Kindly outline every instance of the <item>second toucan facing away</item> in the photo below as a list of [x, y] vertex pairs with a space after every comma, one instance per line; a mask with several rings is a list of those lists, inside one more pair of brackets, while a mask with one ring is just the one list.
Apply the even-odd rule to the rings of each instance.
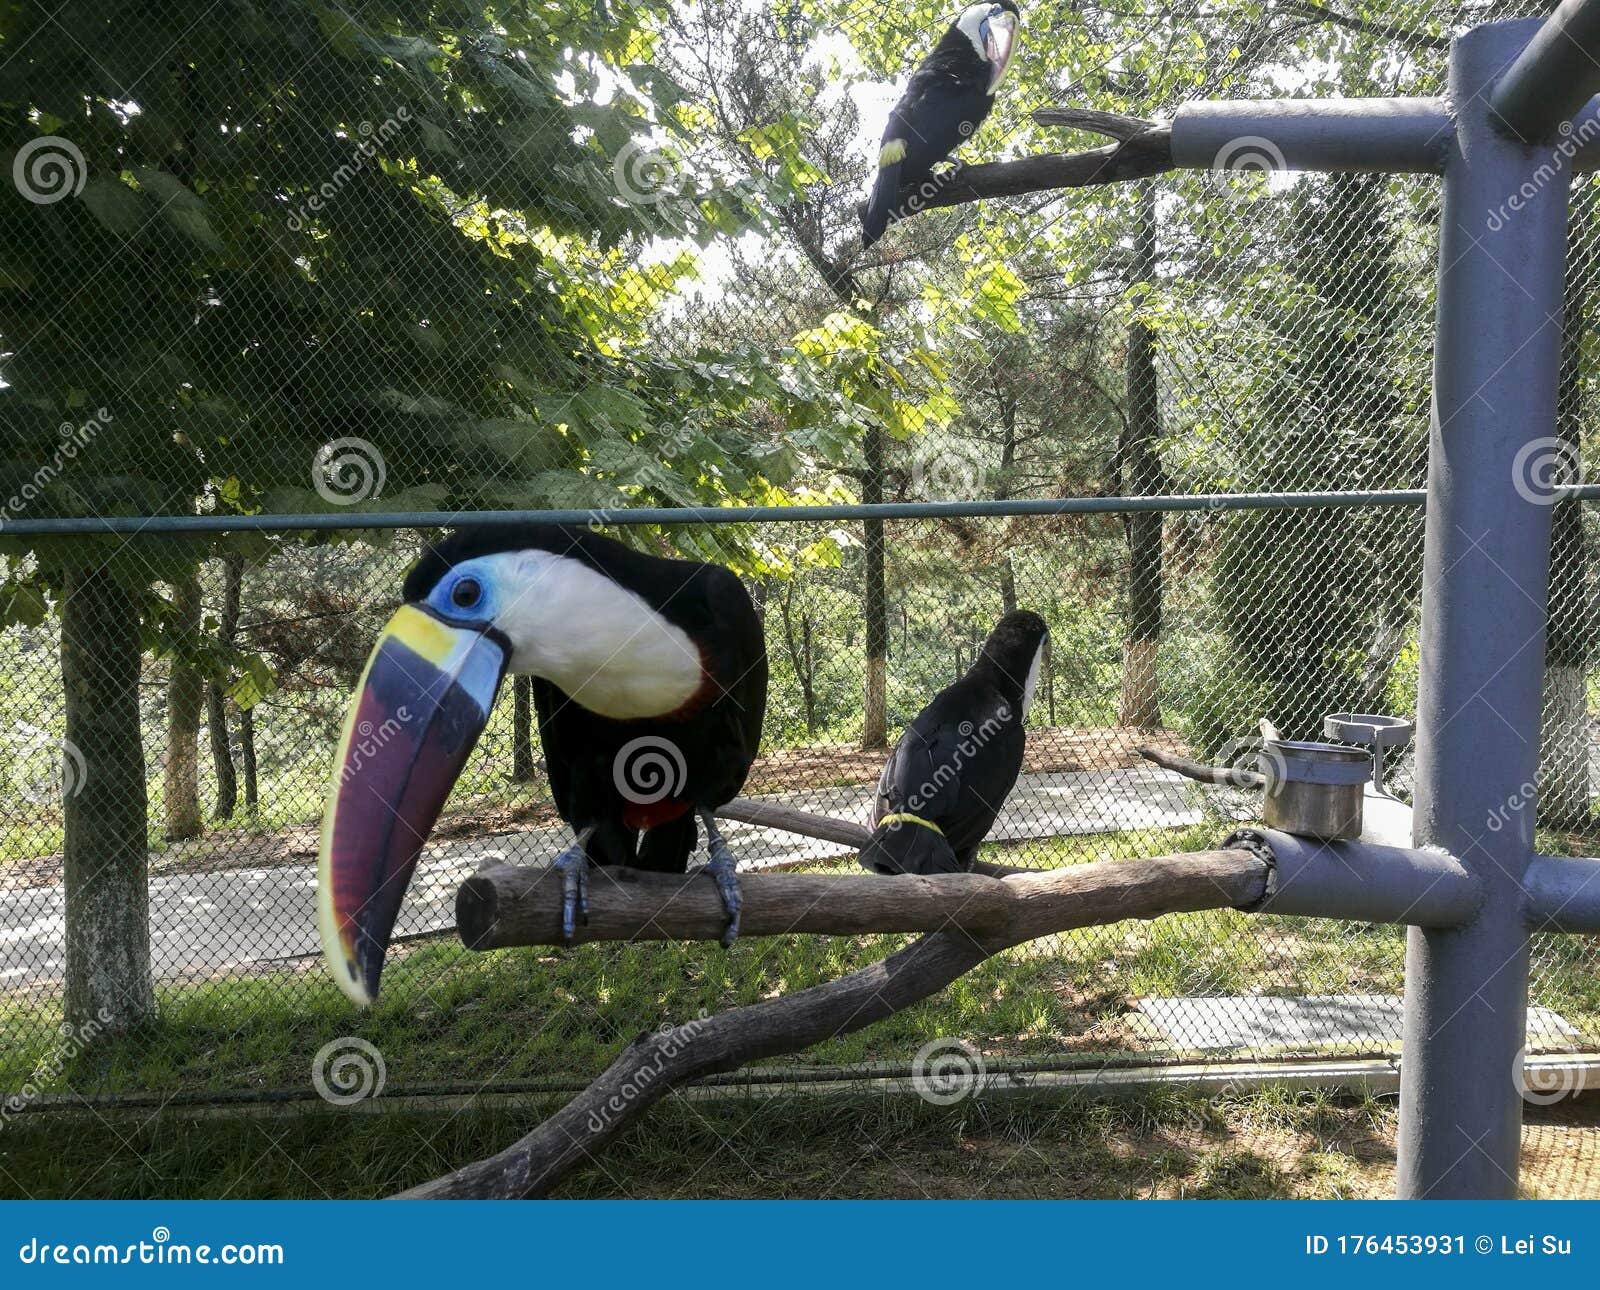
[[987, 0], [967, 6], [945, 33], [931, 54], [914, 72], [904, 94], [893, 109], [881, 144], [877, 175], [870, 199], [862, 214], [864, 247], [873, 246], [896, 215], [901, 189], [929, 178], [935, 165], [947, 158], [986, 119], [1013, 52], [1020, 11], [1012, 0]]
[[873, 835], [859, 856], [862, 866], [875, 872], [927, 874], [968, 871], [1021, 771], [1025, 746], [1024, 719], [1035, 690], [1048, 637], [1047, 625], [1037, 614], [1020, 609], [1005, 614], [987, 638], [975, 663], [961, 679], [937, 694], [906, 729], [881, 774], [872, 817]]
[[327, 968], [348, 996], [367, 1004], [377, 992], [388, 943], [418, 857], [488, 718], [505, 673], [529, 675], [554, 802], [577, 840], [553, 862], [563, 888], [563, 930], [568, 940], [587, 911], [589, 864], [683, 873], [697, 842], [697, 819], [706, 828], [711, 876], [729, 913], [724, 943], [737, 936], [741, 900], [733, 858], [714, 823], [713, 810], [738, 794], [758, 750], [768, 677], [762, 626], [738, 576], [722, 566], [652, 556], [590, 531], [553, 525], [460, 529], [424, 554], [405, 580], [402, 603], [374, 646], [345, 723], [326, 806], [319, 860], [319, 922]]

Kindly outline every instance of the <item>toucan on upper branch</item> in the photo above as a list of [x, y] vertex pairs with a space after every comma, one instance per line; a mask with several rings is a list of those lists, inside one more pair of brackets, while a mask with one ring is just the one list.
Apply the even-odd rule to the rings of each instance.
[[1049, 632], [1043, 618], [1025, 609], [1006, 613], [987, 638], [973, 666], [958, 681], [938, 693], [906, 729], [881, 773], [872, 817], [873, 833], [860, 855], [861, 865], [876, 872], [929, 874], [968, 871], [1021, 771], [1025, 746], [1024, 719], [1036, 688]]
[[402, 606], [383, 630], [369, 658], [343, 729], [325, 815], [319, 857], [319, 922], [328, 969], [348, 996], [364, 1004], [376, 996], [388, 941], [419, 854], [488, 717], [505, 673], [529, 674], [555, 803], [577, 840], [553, 862], [563, 884], [563, 927], [569, 938], [588, 906], [588, 865], [618, 865], [683, 874], [697, 843], [697, 816], [707, 829], [709, 864], [728, 916], [723, 943], [737, 937], [741, 901], [733, 859], [713, 819], [713, 810], [737, 795], [757, 754], [769, 677], [761, 623], [739, 578], [722, 566], [650, 556], [588, 530], [541, 524], [512, 528], [464, 528], [427, 551], [405, 579]]
[[933, 167], [950, 155], [986, 119], [1013, 52], [1019, 12], [1014, 0], [987, 0], [966, 7], [911, 77], [904, 94], [892, 111], [880, 147], [878, 172], [869, 202], [862, 213], [864, 247], [873, 245], [900, 211], [901, 188], [930, 179]]

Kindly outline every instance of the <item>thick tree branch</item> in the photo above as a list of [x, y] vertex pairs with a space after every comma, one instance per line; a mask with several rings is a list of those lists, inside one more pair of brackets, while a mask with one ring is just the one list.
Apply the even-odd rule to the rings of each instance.
[[[1249, 852], [1232, 850], [1083, 865], [996, 882], [969, 875], [947, 875], [938, 879], [753, 877], [745, 882], [745, 928], [758, 910], [763, 920], [803, 884], [825, 884], [817, 898], [839, 925], [864, 922], [848, 913], [869, 886], [884, 889], [872, 904], [905, 910], [902, 927], [935, 902], [961, 924], [923, 937], [877, 963], [829, 983], [637, 1037], [586, 1090], [525, 1137], [496, 1155], [401, 1194], [406, 1198], [510, 1198], [542, 1196], [675, 1086], [693, 1079], [806, 1047], [862, 1028], [928, 997], [997, 952], [1030, 939], [1074, 928], [1183, 911], [1250, 906], [1264, 894], [1268, 866]], [[673, 890], [646, 925], [695, 936], [720, 932], [721, 914], [706, 925], [696, 900], [693, 913]], [[659, 892], [659, 883], [695, 890], [715, 905], [711, 883], [649, 877], [638, 886]], [[610, 888], [591, 912], [592, 919], [619, 898]], [[499, 869], [485, 876], [506, 884]], [[636, 900], [635, 919], [648, 903]]]
[[1121, 141], [1126, 141], [1160, 127], [1157, 122], [1117, 113], [1074, 107], [1050, 107], [1035, 110], [1031, 114], [1033, 120], [1040, 125], [1050, 127], [1063, 127], [1101, 135]]
[[1170, 126], [1158, 125], [1119, 143], [1080, 153], [1039, 155], [1010, 161], [957, 166], [900, 190], [898, 216], [902, 218], [922, 211], [968, 203], [987, 198], [1013, 196], [1045, 190], [1109, 184], [1144, 178], [1173, 170]]

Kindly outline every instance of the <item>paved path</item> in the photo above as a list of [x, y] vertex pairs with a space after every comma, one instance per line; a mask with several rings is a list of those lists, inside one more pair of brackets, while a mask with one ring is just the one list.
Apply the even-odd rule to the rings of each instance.
[[[298, 865], [159, 876], [150, 881], [153, 968], [160, 978], [202, 975], [238, 966], [298, 958], [319, 953], [315, 908], [315, 866]], [[1169, 772], [1144, 766], [1119, 770], [1041, 773], [1023, 776], [990, 840], [1009, 840], [1187, 826], [1200, 820], [1192, 784]], [[432, 846], [425, 853], [403, 909], [397, 936], [411, 936], [453, 928], [455, 888], [486, 859], [535, 864], [547, 862], [570, 838], [564, 827], [545, 827]], [[0, 989], [24, 987], [59, 979], [63, 969], [63, 906], [59, 886], [0, 892]], [[723, 829], [744, 868], [756, 869], [847, 856], [849, 848], [731, 821]], [[865, 785], [793, 792], [762, 799], [865, 823], [873, 790]]]

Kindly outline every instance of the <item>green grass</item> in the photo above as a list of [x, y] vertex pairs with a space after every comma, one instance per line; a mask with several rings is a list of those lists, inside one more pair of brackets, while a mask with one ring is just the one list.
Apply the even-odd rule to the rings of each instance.
[[[1181, 1196], [1242, 1198], [1385, 1195], [1392, 1161], [1393, 1112], [1389, 1103], [1270, 1092], [1215, 1100], [1161, 1088], [1135, 1097], [1094, 1099], [1074, 1095], [929, 1106], [913, 1098], [876, 1096], [690, 1101], [676, 1097], [653, 1109], [594, 1163], [565, 1180], [556, 1195], [570, 1197], [1108, 1197]], [[373, 1197], [408, 1187], [505, 1146], [555, 1105], [548, 1101], [458, 1112], [187, 1118], [172, 1112], [18, 1121], [0, 1133], [0, 1197]]]

